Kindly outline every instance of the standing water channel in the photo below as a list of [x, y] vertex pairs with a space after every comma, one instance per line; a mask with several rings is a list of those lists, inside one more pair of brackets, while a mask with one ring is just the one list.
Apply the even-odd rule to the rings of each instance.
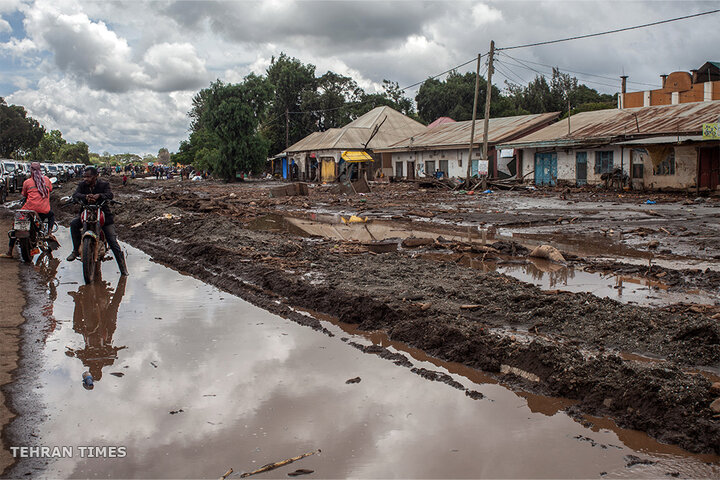
[[[283, 477], [297, 469], [313, 469], [312, 478], [363, 478], [614, 478], [661, 477], [669, 474], [694, 477], [720, 477], [719, 458], [691, 455], [675, 447], [662, 445], [637, 432], [623, 430], [602, 419], [594, 419], [594, 427], [586, 428], [560, 410], [573, 402], [512, 391], [480, 372], [459, 365], [440, 362], [375, 334], [364, 334], [326, 319], [322, 324], [335, 334], [334, 338], [257, 308], [239, 298], [153, 262], [145, 253], [126, 245], [131, 276], [121, 280], [114, 261], [103, 264], [103, 280], [92, 286], [83, 285], [80, 263], [61, 262], [52, 281], [57, 298], [44, 313], [47, 332], [40, 351], [40, 366], [28, 388], [36, 389], [45, 414], [29, 444], [73, 447], [73, 457], [49, 460], [42, 477], [181, 478], [218, 478], [231, 467], [237, 473], [255, 470], [261, 466], [320, 449], [317, 454], [257, 477]], [[472, 399], [464, 390], [424, 379], [406, 367], [356, 349], [348, 343], [381, 343], [409, 358], [415, 367], [446, 373], [465, 388], [482, 393], [484, 398]], [[82, 458], [79, 446], [124, 446], [125, 458]], [[70, 239], [66, 229], [61, 229], [59, 259], [69, 254]], [[88, 369], [96, 379], [93, 390], [83, 388], [82, 373]], [[21, 463], [16, 472], [24, 476]], [[360, 382], [345, 383], [359, 376]]]

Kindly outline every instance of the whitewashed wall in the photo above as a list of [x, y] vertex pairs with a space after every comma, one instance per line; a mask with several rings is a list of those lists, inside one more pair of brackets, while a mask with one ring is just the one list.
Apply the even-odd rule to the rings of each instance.
[[[612, 151], [614, 167], [622, 167], [625, 172], [629, 174], [630, 170], [630, 149], [617, 146], [607, 146], [602, 148], [590, 149], [553, 150], [557, 155], [557, 169], [558, 181], [572, 183], [576, 183], [576, 154], [579, 152], [587, 152], [587, 184], [593, 184], [602, 183], [601, 174], [595, 174], [595, 152], [600, 151]], [[534, 176], [531, 172], [535, 170], [535, 154], [539, 150], [534, 148], [524, 149], [522, 164], [522, 175], [525, 176], [525, 182], [534, 183]], [[547, 148], [540, 151], [543, 152], [548, 152]], [[621, 151], [623, 157], [621, 160]]]
[[697, 149], [693, 146], [680, 146], [674, 148], [675, 156], [675, 175], [655, 175], [650, 157], [646, 154], [642, 155], [643, 161], [643, 174], [644, 186], [651, 189], [668, 188], [686, 189], [696, 187], [697, 175]]
[[[643, 161], [643, 183], [645, 187], [650, 189], [667, 188], [686, 189], [696, 186], [697, 166], [697, 152], [694, 146], [675, 147], [675, 175], [654, 175], [651, 158], [646, 154], [641, 154]], [[632, 147], [610, 146], [604, 148], [561, 150], [557, 151], [558, 180], [572, 183], [576, 183], [576, 152], [587, 152], [587, 184], [594, 184], [602, 183], [601, 174], [595, 174], [595, 151], [613, 151], [613, 160], [615, 168], [622, 166], [624, 171], [630, 176], [631, 169]], [[534, 183], [534, 156], [538, 149], [524, 149], [523, 157], [522, 174], [527, 175], [525, 182]]]
[[[396, 162], [403, 162], [403, 176], [408, 177], [408, 162], [414, 162], [415, 174], [416, 177], [430, 176], [435, 172], [425, 172], [425, 161], [435, 161], [435, 169], [439, 169], [439, 164], [440, 160], [448, 160], [448, 177], [465, 177], [467, 170], [467, 158], [468, 154], [467, 149], [449, 149], [447, 150], [415, 151], [413, 152], [396, 152], [392, 153], [392, 175], [395, 175], [395, 170]], [[473, 157], [478, 158], [481, 154], [480, 150], [477, 149], [473, 151]]]

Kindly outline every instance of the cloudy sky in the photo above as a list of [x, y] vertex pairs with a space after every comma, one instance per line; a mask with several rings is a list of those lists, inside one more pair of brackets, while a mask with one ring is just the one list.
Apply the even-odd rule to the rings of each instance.
[[[237, 82], [250, 72], [264, 73], [272, 56], [283, 52], [317, 66], [318, 75], [328, 70], [351, 76], [368, 92], [379, 88], [383, 78], [410, 85], [465, 62], [488, 50], [491, 38], [501, 47], [505, 47], [602, 31], [716, 9], [718, 2], [673, 1], [600, 2], [524, 1], [481, 2], [461, 1], [263, 1], [150, 1], [0, 0], [0, 94], [10, 103], [21, 104], [48, 129], [59, 129], [68, 141], [86, 141], [94, 152], [156, 153], [162, 146], [176, 152], [179, 142], [188, 136], [188, 115], [192, 95], [215, 79]], [[618, 75], [629, 74], [629, 91], [658, 87], [660, 73], [697, 68], [708, 60], [720, 61], [720, 13], [608, 36], [546, 46], [510, 50], [498, 56], [495, 83], [502, 87], [506, 78], [516, 83], [526, 82], [553, 65], [574, 73], [581, 81], [610, 94], [618, 90]], [[405, 92], [414, 98], [417, 86]], [[474, 70], [473, 64], [459, 70]]]

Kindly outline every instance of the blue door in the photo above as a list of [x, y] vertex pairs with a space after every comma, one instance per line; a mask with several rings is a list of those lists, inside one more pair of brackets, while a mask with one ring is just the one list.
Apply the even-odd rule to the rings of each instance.
[[555, 185], [557, 178], [557, 154], [553, 152], [549, 153], [535, 153], [535, 185]]
[[576, 181], [577, 185], [585, 185], [587, 182], [587, 152], [576, 152]]
[[288, 177], [288, 164], [287, 159], [288, 158], [284, 157], [282, 159], [282, 177], [283, 179], [287, 179]]
[[478, 176], [478, 160], [476, 159], [471, 161], [471, 176]]

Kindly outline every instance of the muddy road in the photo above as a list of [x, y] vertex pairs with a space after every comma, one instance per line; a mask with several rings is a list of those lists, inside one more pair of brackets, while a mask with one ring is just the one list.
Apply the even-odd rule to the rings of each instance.
[[[123, 188], [112, 179], [117, 198], [123, 202], [116, 216], [120, 238], [134, 246], [130, 278], [118, 306], [111, 363], [103, 366], [100, 384], [131, 390], [133, 398], [156, 399], [138, 424], [114, 426], [138, 449], [155, 453], [122, 465], [115, 476], [189, 476], [187, 469], [175, 471], [170, 462], [150, 463], [179, 449], [176, 438], [181, 435], [183, 452], [198, 460], [193, 476], [218, 476], [231, 466], [237, 471], [322, 448], [320, 476], [498, 477], [657, 476], [716, 476], [720, 457], [720, 326], [720, 245], [715, 234], [716, 200], [664, 195], [644, 196], [585, 190], [506, 192], [477, 196], [404, 184], [376, 185], [368, 195], [339, 196], [326, 186], [312, 187], [308, 196], [274, 198], [270, 193], [276, 182], [222, 183], [138, 180]], [[82, 333], [71, 328], [81, 290], [79, 268], [63, 262], [53, 274], [58, 293], [51, 310], [60, 327], [48, 334], [63, 345], [43, 347], [44, 379], [53, 382], [48, 405], [67, 399], [63, 412], [93, 409], [79, 384], [80, 364], [93, 356], [83, 352]], [[218, 439], [235, 447], [227, 432], [204, 432], [200, 448], [190, 430], [203, 422], [212, 427], [236, 399], [254, 396], [273, 408], [248, 407], [283, 419], [282, 448], [243, 443], [251, 451], [262, 452], [252, 465], [237, 465], [237, 450], [214, 443]], [[237, 382], [233, 355], [264, 355], [277, 332], [279, 344], [292, 339], [293, 353], [278, 359], [238, 359], [251, 384], [235, 383], [225, 402], [215, 409], [187, 395], [224, 382]], [[362, 429], [334, 415], [319, 428], [304, 424], [314, 407], [300, 407], [304, 399], [357, 420], [363, 414]], [[51, 461], [56, 475], [100, 473], [100, 463], [74, 460]], [[543, 243], [558, 247], [566, 260], [562, 265], [528, 257], [529, 250]], [[394, 422], [409, 405], [430, 400], [416, 429]], [[234, 429], [276, 425], [238, 412]], [[569, 464], [565, 452], [572, 449], [563, 437], [601, 454], [596, 460], [575, 452]], [[123, 290], [111, 273], [104, 284], [105, 306]], [[459, 439], [481, 450], [450, 447], [443, 461], [423, 462]], [[53, 415], [39, 438], [72, 428]], [[365, 405], [373, 405], [382, 426], [371, 434]], [[73, 207], [54, 207], [61, 222], [73, 218]], [[157, 442], [157, 431], [164, 438], [164, 454], [139, 441]], [[174, 362], [164, 373], [156, 359], [161, 351]], [[327, 444], [348, 446], [328, 461]], [[122, 363], [136, 348], [144, 352], [135, 363]], [[150, 379], [169, 373], [156, 392]], [[475, 464], [488, 454], [507, 461]], [[143, 253], [189, 278], [149, 262]], [[130, 380], [118, 366], [139, 369]], [[398, 465], [398, 444], [410, 463]], [[494, 406], [484, 414], [473, 410], [486, 403]], [[558, 431], [536, 419], [563, 424]], [[207, 444], [221, 453], [205, 458]], [[112, 415], [105, 406], [97, 423]], [[100, 443], [90, 432], [79, 438]], [[521, 410], [516, 420], [502, 412]], [[193, 419], [176, 430], [177, 419]], [[22, 462], [18, 468], [47, 468]], [[353, 214], [366, 221], [345, 223]], [[299, 435], [303, 424], [312, 435]], [[378, 448], [380, 437], [390, 452]], [[360, 395], [352, 387], [369, 387]], [[325, 392], [307, 391], [307, 384]]]
[[[154, 262], [144, 252], [126, 245], [130, 278], [119, 277], [114, 261], [103, 264], [103, 280], [84, 286], [79, 264], [56, 261], [20, 267], [38, 290], [50, 293], [31, 297], [26, 328], [33, 341], [24, 345], [26, 358], [34, 363], [31, 372], [21, 367], [10, 394], [32, 390], [34, 409], [23, 413], [6, 434], [14, 445], [65, 446], [73, 454], [59, 458], [22, 459], [8, 473], [8, 477], [217, 478], [231, 467], [238, 473], [308, 452], [321, 452], [258, 477], [283, 477], [298, 469], [310, 470], [311, 478], [386, 477], [421, 478], [654, 478], [663, 476], [714, 477], [720, 475], [720, 458], [712, 455], [692, 455], [676, 446], [664, 445], [639, 432], [620, 428], [607, 418], [568, 416], [563, 411], [578, 403], [570, 399], [544, 396], [518, 389], [513, 377], [489, 374], [459, 363], [441, 361], [377, 331], [371, 332], [323, 315], [272, 301], [279, 317], [222, 290]], [[69, 253], [68, 231], [61, 229], [59, 258]], [[82, 387], [83, 371], [90, 371], [95, 379], [92, 391]]]
[[[299, 308], [327, 315], [370, 332], [379, 331], [442, 360], [458, 362], [504, 379], [527, 391], [576, 400], [568, 412], [574, 415], [608, 416], [624, 427], [642, 430], [657, 439], [695, 452], [720, 453], [720, 422], [715, 401], [720, 395], [720, 338], [718, 290], [718, 244], [713, 221], [720, 211], [714, 200], [655, 195], [655, 205], [645, 203], [648, 196], [593, 191], [501, 192], [486, 196], [464, 195], [442, 190], [424, 190], [408, 185], [378, 185], [368, 195], [337, 195], [325, 186], [311, 187], [309, 196], [272, 198], [273, 181], [238, 184], [141, 180], [128, 187], [115, 189], [125, 203], [118, 217], [122, 238], [158, 260], [276, 313]], [[562, 268], [529, 260], [526, 250], [544, 242], [558, 246], [568, 262]], [[512, 267], [531, 265], [555, 282], [547, 291], [512, 275]], [[595, 275], [596, 283], [618, 293], [611, 298], [600, 289], [573, 287], [574, 272]], [[644, 248], [635, 239], [656, 240], [662, 247]], [[343, 223], [353, 214], [368, 221], [364, 223]]]

